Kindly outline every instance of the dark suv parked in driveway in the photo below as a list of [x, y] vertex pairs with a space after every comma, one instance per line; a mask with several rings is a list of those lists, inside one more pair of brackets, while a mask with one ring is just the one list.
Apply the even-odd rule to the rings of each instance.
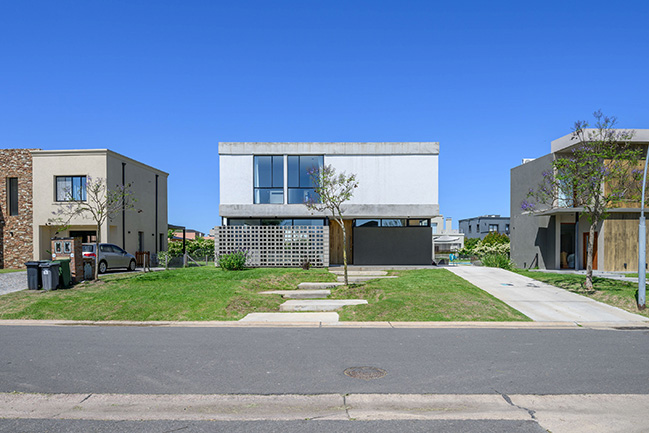
[[118, 268], [126, 268], [130, 271], [134, 271], [136, 268], [136, 261], [134, 256], [121, 248], [113, 244], [103, 243], [99, 243], [99, 254], [97, 254], [95, 250], [96, 244], [92, 243], [83, 243], [82, 248], [84, 257], [94, 258], [97, 262], [99, 267], [99, 273], [105, 273], [107, 269]]

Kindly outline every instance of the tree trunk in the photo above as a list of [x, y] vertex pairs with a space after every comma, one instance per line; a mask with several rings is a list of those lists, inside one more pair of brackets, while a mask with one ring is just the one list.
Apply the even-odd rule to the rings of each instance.
[[95, 252], [96, 256], [95, 258], [94, 275], [94, 279], [96, 280], [98, 279], [99, 271], [98, 272], [99, 266], [99, 246], [101, 239], [100, 231], [101, 229], [101, 225], [97, 224], [96, 238], [95, 247]]
[[590, 226], [589, 232], [589, 236], [587, 248], [587, 265], [586, 274], [585, 289], [591, 291], [589, 290], [593, 290], [593, 268], [594, 244], [595, 230], [597, 225], [597, 221], [595, 219]]
[[341, 217], [341, 219], [340, 220], [336, 219], [336, 220], [339, 224], [341, 226], [343, 238], [343, 253], [344, 275], [344, 284], [348, 286], [348, 270], [347, 265], [346, 244], [347, 246], [346, 239], [346, 232], [344, 224], [344, 222]]

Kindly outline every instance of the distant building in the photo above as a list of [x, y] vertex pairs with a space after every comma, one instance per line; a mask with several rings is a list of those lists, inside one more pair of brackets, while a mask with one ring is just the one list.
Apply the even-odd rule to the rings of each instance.
[[[186, 229], [184, 237], [187, 240], [194, 240], [198, 238], [206, 237], [204, 233], [196, 230], [190, 229]], [[183, 241], [183, 230], [175, 230], [171, 239], [173, 241]]]
[[442, 216], [431, 219], [431, 224], [433, 231], [433, 237], [434, 253], [443, 255], [450, 253], [458, 253], [464, 246], [465, 235], [457, 230], [452, 229], [452, 218], [445, 218]]
[[464, 233], [467, 239], [472, 238], [478, 238], [482, 239], [490, 233], [495, 232], [509, 236], [510, 232], [510, 217], [502, 217], [499, 215], [486, 215], [482, 216], [459, 220], [459, 229], [461, 233]]

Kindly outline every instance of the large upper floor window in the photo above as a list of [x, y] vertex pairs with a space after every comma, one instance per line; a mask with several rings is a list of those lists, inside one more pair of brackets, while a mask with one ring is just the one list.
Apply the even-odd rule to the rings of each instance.
[[254, 156], [254, 204], [284, 204], [283, 187], [284, 182], [283, 159], [283, 155], [277, 155], [273, 156]]
[[56, 176], [56, 201], [86, 201], [86, 176]]
[[489, 224], [489, 232], [498, 232], [498, 224]]
[[314, 184], [309, 173], [309, 171], [315, 168], [322, 168], [324, 164], [324, 157], [321, 155], [296, 156], [288, 155], [288, 204], [302, 204], [312, 198], [316, 199], [315, 195]]
[[14, 216], [19, 214], [18, 197], [18, 178], [14, 177], [6, 178], [7, 183], [6, 187], [7, 195], [7, 201], [8, 215]]

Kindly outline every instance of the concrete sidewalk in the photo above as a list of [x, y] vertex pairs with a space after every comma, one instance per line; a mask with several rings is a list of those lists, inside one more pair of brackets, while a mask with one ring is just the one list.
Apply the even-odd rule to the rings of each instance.
[[445, 268], [506, 303], [535, 321], [572, 322], [602, 322], [629, 323], [648, 322], [649, 318], [627, 312], [621, 309], [601, 303], [591, 299], [512, 272], [497, 268], [469, 266], [458, 266]]

